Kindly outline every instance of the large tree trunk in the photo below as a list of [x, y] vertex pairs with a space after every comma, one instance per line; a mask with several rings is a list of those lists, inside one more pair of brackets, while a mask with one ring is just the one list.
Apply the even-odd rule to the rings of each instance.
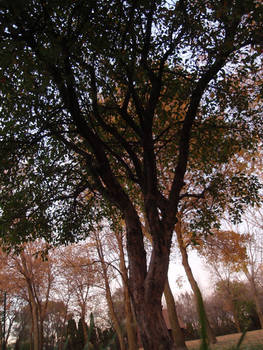
[[[187, 251], [185, 245], [183, 241], [181, 225], [180, 219], [179, 218], [175, 228], [180, 251], [182, 258], [182, 263], [186, 273], [188, 279], [194, 294], [196, 305], [200, 319], [202, 318], [201, 329], [203, 336], [207, 336], [208, 342], [213, 344], [217, 342], [216, 337], [215, 337], [209, 322], [204, 305], [202, 295], [198, 285], [195, 279], [190, 266], [189, 263]], [[203, 330], [202, 327], [206, 327]]]
[[[170, 323], [172, 328], [172, 333], [173, 339], [177, 349], [179, 350], [183, 350], [187, 349], [184, 338], [184, 335], [180, 327], [175, 304], [173, 295], [171, 290], [170, 287], [168, 279], [167, 279], [165, 284], [164, 293], [166, 301], [168, 314]], [[143, 234], [147, 237], [151, 244], [152, 245], [153, 245], [153, 241], [151, 236], [149, 233], [149, 224], [148, 224], [146, 216], [144, 216], [145, 226], [144, 228], [143, 226]]]
[[174, 299], [168, 280], [167, 281], [165, 285], [164, 293], [166, 301], [168, 313], [169, 318], [172, 329], [172, 332], [173, 338], [178, 350], [187, 350], [187, 348], [185, 342], [184, 335], [180, 326], [176, 310], [176, 307]]
[[161, 300], [167, 277], [172, 230], [165, 230], [165, 228], [154, 228], [152, 224], [153, 247], [149, 266], [147, 272], [146, 255], [144, 247], [142, 228], [140, 221], [135, 211], [132, 207], [130, 211], [126, 212], [125, 219], [127, 234], [127, 248], [129, 260], [129, 285], [131, 292], [134, 309], [144, 350], [173, 350], [178, 349], [174, 344], [173, 340], [170, 336], [162, 314]]

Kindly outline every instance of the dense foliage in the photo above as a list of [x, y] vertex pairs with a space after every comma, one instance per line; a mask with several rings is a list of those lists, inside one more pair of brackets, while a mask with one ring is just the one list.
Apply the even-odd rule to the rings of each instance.
[[[158, 192], [160, 211], [163, 189], [160, 174], [172, 179], [174, 173], [178, 183], [182, 164], [181, 158], [189, 156], [189, 165], [185, 178], [183, 197], [187, 197], [188, 192], [215, 197], [220, 204], [227, 197], [229, 209], [237, 216], [245, 203], [256, 198], [258, 185], [253, 177], [248, 178], [242, 170], [226, 173], [224, 164], [242, 149], [253, 150], [261, 134], [261, 112], [255, 101], [260, 102], [262, 73], [260, 69], [262, 4], [258, 1], [211, 2], [207, 1], [191, 2], [180, 1], [169, 5], [159, 1], [134, 3], [114, 1], [62, 2], [15, 1], [10, 4], [4, 1], [1, 10], [1, 156], [2, 210], [4, 227], [13, 234], [6, 237], [13, 243], [28, 237], [34, 238], [36, 232], [48, 238], [51, 232], [60, 241], [71, 239], [94, 217], [94, 201], [102, 195], [120, 206], [118, 192], [125, 191], [136, 204], [149, 190], [148, 177], [152, 176], [152, 191]], [[211, 201], [203, 201], [201, 208], [196, 208], [196, 221], [205, 226], [217, 217], [211, 210]], [[222, 210], [218, 203], [212, 207], [217, 215]]]

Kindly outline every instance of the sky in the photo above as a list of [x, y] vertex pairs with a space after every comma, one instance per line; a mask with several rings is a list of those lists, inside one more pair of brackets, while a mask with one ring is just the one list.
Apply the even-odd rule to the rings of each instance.
[[[181, 293], [185, 291], [192, 292], [192, 290], [184, 270], [179, 254], [178, 255], [176, 261], [171, 261], [169, 270], [168, 275], [171, 289], [175, 297], [176, 297]], [[192, 250], [189, 254], [189, 263], [193, 272], [195, 278], [201, 290], [204, 295], [208, 295], [212, 289], [213, 285], [210, 274], [207, 268], [205, 268], [205, 264], [197, 254]]]

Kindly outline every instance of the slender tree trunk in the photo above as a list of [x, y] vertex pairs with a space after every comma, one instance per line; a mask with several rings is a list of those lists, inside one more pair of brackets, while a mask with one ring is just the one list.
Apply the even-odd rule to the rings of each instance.
[[125, 315], [126, 315], [126, 326], [128, 342], [128, 346], [129, 350], [137, 350], [138, 348], [137, 343], [137, 339], [134, 321], [131, 305], [131, 301], [130, 296], [128, 285], [128, 276], [127, 269], [125, 263], [123, 246], [122, 233], [120, 232], [121, 233], [116, 233], [116, 237], [118, 242], [118, 246], [120, 255], [120, 270], [122, 274], [123, 285], [124, 291]]
[[126, 326], [128, 342], [128, 349], [131, 350], [137, 350], [138, 348], [137, 343], [136, 328], [132, 311], [131, 305], [130, 298], [127, 286], [124, 286], [124, 300], [125, 306], [126, 322]]
[[84, 340], [84, 344], [86, 345], [88, 341], [88, 333], [85, 320], [85, 316], [86, 312], [84, 311], [83, 313], [82, 311], [81, 322], [83, 330]]
[[25, 277], [27, 285], [28, 295], [30, 304], [32, 319], [33, 340], [33, 346], [34, 350], [42, 350], [40, 346], [41, 346], [40, 341], [39, 317], [39, 312], [37, 304], [35, 297], [31, 279], [28, 270], [25, 255], [24, 257], [23, 251], [20, 255], [23, 269], [23, 273]]
[[251, 285], [252, 291], [254, 298], [257, 314], [259, 318], [261, 329], [263, 328], [263, 315], [262, 308], [260, 304], [259, 297], [254, 281], [251, 281]]
[[235, 300], [232, 298], [233, 312], [234, 322], [238, 333], [241, 333], [241, 328], [238, 316], [238, 314], [236, 306]]
[[115, 312], [114, 307], [112, 300], [111, 295], [108, 278], [105, 271], [106, 267], [104, 265], [104, 272], [103, 270], [105, 285], [106, 293], [107, 305], [108, 303], [109, 310], [113, 324], [115, 330], [117, 334], [120, 345], [120, 348], [121, 350], [125, 350], [125, 345], [123, 337], [123, 333]]
[[44, 302], [38, 299], [36, 291], [35, 293], [34, 293], [36, 297], [38, 310], [39, 320], [39, 348], [42, 349], [43, 349], [44, 345], [44, 332], [43, 327], [44, 319], [46, 315], [47, 310], [49, 301], [50, 291], [53, 279], [51, 269], [49, 264], [48, 272], [47, 285], [47, 286], [45, 298]]
[[42, 350], [43, 348], [44, 337], [43, 330], [43, 318], [41, 316], [41, 310], [38, 310], [39, 322], [38, 321], [39, 329], [39, 349]]
[[184, 335], [180, 326], [177, 314], [176, 307], [174, 299], [168, 280], [167, 281], [165, 285], [164, 293], [166, 301], [168, 313], [169, 318], [172, 329], [172, 333], [174, 341], [178, 349], [179, 350], [187, 350], [187, 348], [185, 342]]
[[40, 343], [39, 338], [39, 331], [38, 316], [37, 307], [35, 302], [30, 298], [31, 307], [32, 313], [32, 321], [33, 339], [33, 349], [36, 350], [41, 350], [39, 347]]
[[104, 255], [102, 249], [101, 242], [100, 242], [98, 237], [96, 235], [96, 240], [97, 250], [102, 268], [103, 275], [105, 288], [106, 290], [106, 298], [112, 322], [113, 322], [113, 326], [117, 334], [121, 350], [125, 350], [125, 345], [124, 341], [123, 334], [119, 321], [115, 312], [111, 294], [108, 276], [107, 271], [107, 267], [104, 259]]
[[215, 337], [209, 322], [204, 305], [202, 295], [198, 285], [195, 279], [190, 266], [189, 263], [187, 251], [182, 237], [181, 222], [179, 218], [178, 221], [175, 227], [175, 229], [180, 250], [182, 258], [182, 262], [188, 279], [194, 294], [196, 305], [199, 315], [203, 315], [203, 319], [205, 323], [206, 332], [208, 340], [208, 342], [214, 344], [217, 342], [216, 337]]
[[259, 297], [257, 289], [255, 282], [255, 279], [252, 277], [254, 276], [247, 271], [249, 270], [246, 270], [244, 271], [251, 287], [251, 289], [255, 304], [257, 313], [260, 322], [261, 330], [263, 327], [263, 314], [262, 309], [260, 303]]

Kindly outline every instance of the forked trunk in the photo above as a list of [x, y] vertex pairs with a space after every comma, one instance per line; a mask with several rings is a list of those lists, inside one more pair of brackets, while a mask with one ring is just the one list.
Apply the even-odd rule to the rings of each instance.
[[146, 262], [146, 255], [144, 247], [142, 228], [137, 216], [132, 210], [125, 218], [127, 233], [127, 248], [129, 259], [129, 284], [132, 295], [132, 299], [137, 322], [142, 344], [144, 350], [177, 350], [172, 338], [169, 334], [162, 312], [161, 300], [167, 278], [167, 274], [169, 262], [170, 243], [171, 231], [166, 231], [162, 228], [159, 232], [157, 228], [153, 228], [153, 247], [150, 262], [148, 268]]
[[[168, 279], [167, 279], [165, 284], [164, 293], [166, 301], [168, 314], [169, 319], [172, 330], [172, 336], [177, 349], [180, 350], [186, 350], [187, 348], [185, 344], [184, 335], [180, 327], [175, 304], [173, 295], [171, 290], [170, 287]], [[145, 226], [144, 228], [143, 226], [143, 232], [150, 242], [152, 246], [153, 245], [153, 241], [151, 236], [149, 233], [149, 227], [148, 222], [146, 216], [144, 216]]]

